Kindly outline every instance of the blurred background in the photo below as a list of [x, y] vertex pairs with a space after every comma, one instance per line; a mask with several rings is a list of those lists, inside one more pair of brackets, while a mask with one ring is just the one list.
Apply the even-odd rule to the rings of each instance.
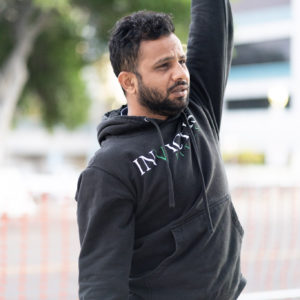
[[[77, 259], [79, 248], [76, 220], [76, 204], [74, 197], [78, 176], [98, 147], [96, 136], [96, 127], [105, 112], [125, 103], [125, 99], [109, 64], [107, 49], [108, 32], [117, 19], [133, 11], [147, 9], [173, 13], [177, 34], [185, 45], [187, 41], [190, 1], [186, 0], [135, 1], [120, 0], [0, 0], [0, 300], [77, 299]], [[249, 283], [240, 299], [300, 299], [300, 110], [300, 0], [233, 0], [232, 4], [235, 24], [235, 45], [232, 65], [225, 97], [221, 136], [221, 146], [235, 205], [245, 232], [242, 254], [242, 270]]]

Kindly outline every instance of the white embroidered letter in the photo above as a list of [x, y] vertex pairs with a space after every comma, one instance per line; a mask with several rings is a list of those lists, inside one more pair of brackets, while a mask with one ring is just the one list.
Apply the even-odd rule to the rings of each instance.
[[[146, 174], [144, 173], [150, 171], [151, 169], [148, 164], [148, 163], [152, 163], [155, 166], [157, 166], [156, 162], [156, 158], [152, 150], [148, 153], [151, 154], [153, 158], [146, 157], [144, 156], [140, 156], [132, 162], [135, 163], [137, 165], [141, 174], [142, 175]], [[146, 168], [146, 170], [144, 170], [138, 161], [139, 160], [141, 160]]]

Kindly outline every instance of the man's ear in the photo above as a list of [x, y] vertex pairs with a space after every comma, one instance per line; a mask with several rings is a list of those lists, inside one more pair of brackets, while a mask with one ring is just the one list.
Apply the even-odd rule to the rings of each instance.
[[137, 90], [137, 83], [135, 75], [131, 72], [123, 71], [119, 74], [118, 79], [118, 80], [120, 84], [127, 94], [135, 94]]

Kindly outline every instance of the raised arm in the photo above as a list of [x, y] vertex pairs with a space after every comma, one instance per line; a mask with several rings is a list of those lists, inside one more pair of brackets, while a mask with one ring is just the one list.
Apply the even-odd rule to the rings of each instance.
[[204, 106], [206, 110], [210, 115], [216, 131], [219, 131], [221, 119], [224, 92], [226, 84], [231, 61], [232, 48], [233, 44], [233, 29], [231, 9], [229, 0], [192, 0], [191, 13], [191, 22], [190, 29], [187, 52], [187, 64], [191, 78], [191, 86], [190, 97], [192, 101]]
[[77, 203], [77, 215], [81, 248], [79, 260], [79, 296], [80, 300], [113, 300], [128, 299], [128, 281], [130, 269], [134, 238], [134, 226], [133, 205], [130, 194], [120, 181], [102, 170], [93, 168], [89, 168], [80, 175], [76, 197]]

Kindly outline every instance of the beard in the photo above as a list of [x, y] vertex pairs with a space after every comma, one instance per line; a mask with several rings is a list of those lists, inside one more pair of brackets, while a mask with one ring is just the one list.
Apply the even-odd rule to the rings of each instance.
[[165, 95], [157, 89], [146, 87], [142, 81], [142, 77], [139, 73], [137, 76], [138, 81], [139, 95], [138, 100], [140, 104], [148, 109], [152, 113], [157, 115], [170, 117], [176, 115], [181, 112], [187, 107], [189, 100], [189, 89], [186, 96], [180, 97], [175, 97], [172, 101], [169, 97], [172, 92], [176, 87], [181, 86], [185, 88], [189, 88], [187, 81], [177, 81], [174, 85], [167, 89], [166, 95]]

